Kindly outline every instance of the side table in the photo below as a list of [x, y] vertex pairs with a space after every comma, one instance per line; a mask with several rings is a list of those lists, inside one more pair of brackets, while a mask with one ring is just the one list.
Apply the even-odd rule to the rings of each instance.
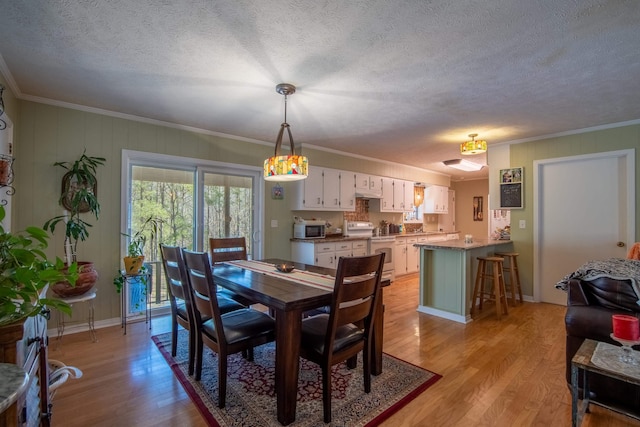
[[[149, 323], [149, 329], [151, 329], [150, 313], [151, 305], [150, 292], [152, 288], [152, 274], [149, 268], [137, 274], [125, 274], [124, 270], [119, 271], [124, 280], [121, 292], [121, 326], [124, 330], [124, 336], [127, 332], [127, 320], [132, 317], [130, 309], [132, 306], [143, 309], [134, 313], [135, 317], [142, 311], [144, 311], [145, 319], [145, 323]], [[134, 297], [131, 290], [132, 286], [136, 286], [141, 292]], [[140, 308], [140, 302], [145, 299]]]
[[[573, 357], [571, 363], [571, 383], [572, 405], [572, 426], [579, 426], [585, 413], [588, 409], [590, 402], [623, 414], [637, 419], [637, 416], [624, 411], [618, 408], [595, 401], [589, 399], [589, 372], [595, 373], [629, 383], [637, 385], [640, 385], [640, 376], [636, 376], [637, 372], [635, 367], [627, 372], [621, 369], [617, 369], [613, 367], [595, 364], [592, 359], [599, 344], [607, 346], [614, 347], [613, 351], [617, 355], [612, 357], [617, 357], [618, 349], [622, 352], [621, 348], [589, 339], [586, 339]], [[579, 394], [579, 371], [582, 371], [583, 387], [581, 400]]]
[[17, 400], [20, 395], [25, 391], [29, 383], [29, 376], [20, 366], [8, 363], [0, 363], [0, 378], [2, 378], [2, 382], [0, 382], [0, 414], [2, 413]]
[[[84, 302], [88, 303], [89, 312], [87, 321], [92, 342], [98, 342], [94, 324], [94, 301], [96, 297], [96, 290], [91, 291], [81, 295], [68, 297], [58, 297], [57, 299], [66, 303], [71, 306], [74, 304]], [[65, 328], [64, 314], [57, 311], [57, 330], [58, 332], [56, 342], [57, 347], [61, 343]]]

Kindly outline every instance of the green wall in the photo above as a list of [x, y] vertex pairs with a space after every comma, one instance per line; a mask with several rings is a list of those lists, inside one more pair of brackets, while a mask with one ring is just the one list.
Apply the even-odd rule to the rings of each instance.
[[[63, 170], [53, 166], [54, 162], [75, 160], [86, 147], [88, 155], [106, 157], [107, 163], [98, 170], [98, 195], [101, 205], [101, 215], [99, 221], [93, 221], [89, 239], [79, 245], [79, 260], [93, 260], [100, 275], [95, 316], [97, 322], [118, 319], [120, 315], [120, 299], [111, 282], [114, 275], [121, 266], [121, 223], [121, 154], [123, 149], [187, 157], [261, 167], [264, 159], [273, 153], [274, 146], [270, 144], [257, 144], [218, 137], [206, 134], [23, 100], [11, 103], [17, 114], [15, 141], [15, 180], [16, 194], [13, 201], [12, 216], [15, 230], [31, 225], [42, 225], [48, 219], [63, 212], [58, 201]], [[304, 147], [304, 153], [314, 165], [448, 185], [448, 177], [417, 169], [394, 164], [347, 157], [335, 153]], [[270, 194], [272, 183], [265, 182], [264, 257], [290, 258], [290, 246], [292, 215], [288, 198], [293, 183], [285, 183], [285, 200], [272, 200]], [[48, 256], [62, 256], [64, 236], [60, 230], [53, 237]], [[83, 305], [77, 305], [73, 319], [86, 317]], [[270, 225], [272, 219], [278, 220], [279, 227], [273, 229]]]
[[[533, 257], [534, 251], [533, 244], [534, 236], [533, 221], [535, 202], [533, 198], [533, 163], [537, 160], [548, 159], [626, 149], [635, 149], [635, 163], [636, 183], [640, 182], [640, 125], [625, 126], [558, 137], [510, 145], [510, 161], [512, 167], [524, 166], [524, 209], [511, 209], [512, 238], [516, 252], [520, 253], [519, 264], [523, 293], [527, 295], [533, 295]], [[635, 196], [636, 224], [636, 241], [640, 240], [640, 200]], [[516, 226], [522, 219], [526, 220], [527, 228], [521, 230]], [[567, 210], [564, 214], [580, 214], [572, 211], [571, 207], [567, 205]]]

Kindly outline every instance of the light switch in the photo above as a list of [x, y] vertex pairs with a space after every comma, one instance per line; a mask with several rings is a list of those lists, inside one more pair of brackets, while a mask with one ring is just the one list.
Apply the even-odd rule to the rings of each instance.
[[521, 229], [525, 229], [526, 227], [526, 220], [519, 220], [519, 228]]
[[278, 226], [278, 220], [272, 219], [271, 222], [271, 228], [277, 228]]

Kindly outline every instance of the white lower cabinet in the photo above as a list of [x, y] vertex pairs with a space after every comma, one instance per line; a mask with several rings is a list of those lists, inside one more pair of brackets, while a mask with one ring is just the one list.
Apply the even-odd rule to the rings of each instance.
[[418, 237], [396, 237], [394, 269], [396, 275], [400, 275], [414, 273], [419, 271], [419, 248], [414, 246], [418, 241]]
[[367, 240], [339, 241], [328, 242], [319, 240], [317, 241], [295, 241], [291, 242], [291, 251], [292, 261], [329, 268], [337, 268], [338, 261], [339, 257], [362, 256], [367, 254], [368, 247]]

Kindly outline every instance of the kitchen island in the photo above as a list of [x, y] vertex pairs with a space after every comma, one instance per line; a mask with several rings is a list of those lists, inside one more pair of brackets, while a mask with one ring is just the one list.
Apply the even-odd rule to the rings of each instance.
[[463, 239], [426, 243], [414, 245], [420, 248], [420, 295], [418, 311], [424, 313], [433, 315], [466, 324], [472, 320], [470, 314], [471, 301], [475, 277], [478, 262], [477, 257], [492, 255], [496, 252], [513, 251], [513, 243], [509, 240], [474, 239], [473, 243], [465, 243]]

